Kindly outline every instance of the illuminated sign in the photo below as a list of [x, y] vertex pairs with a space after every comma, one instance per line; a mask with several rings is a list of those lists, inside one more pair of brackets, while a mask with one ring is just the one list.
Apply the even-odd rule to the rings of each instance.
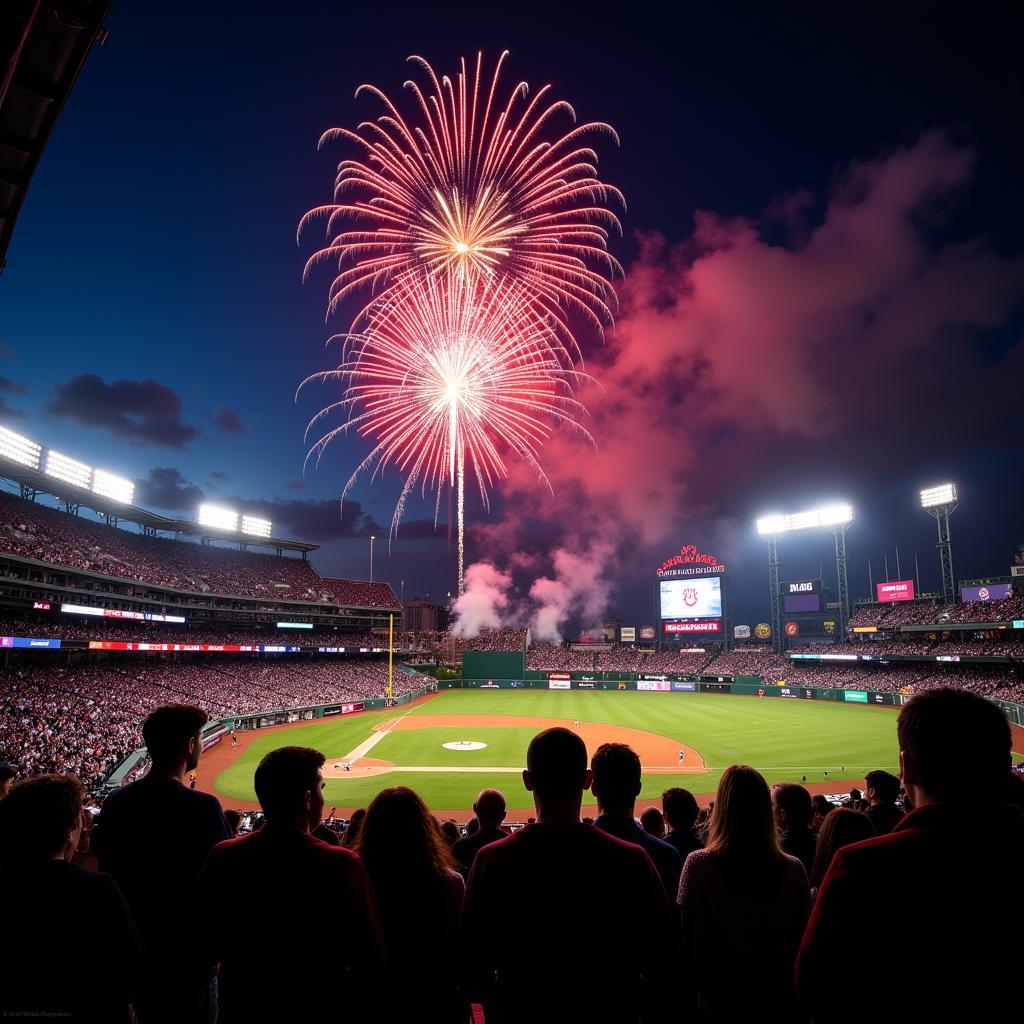
[[694, 633], [721, 633], [721, 619], [703, 621], [667, 621], [663, 623], [663, 633], [671, 635]]
[[705, 619], [722, 616], [721, 580], [717, 578], [700, 578], [702, 579], [662, 581], [659, 585], [660, 593], [660, 611], [662, 619]]
[[80, 615], [126, 620], [162, 622], [185, 623], [187, 618], [181, 616], [147, 613], [72, 604], [62, 604], [60, 608], [62, 613]]
[[766, 623], [759, 623], [755, 628], [754, 633], [755, 637], [762, 640], [771, 638], [772, 633], [771, 626]]
[[866, 691], [848, 690], [844, 690], [844, 701], [848, 702], [863, 703], [868, 703], [868, 695]]
[[640, 630], [640, 636], [641, 640], [653, 640], [656, 636], [656, 629], [652, 626], [643, 626]]
[[637, 691], [671, 691], [671, 682], [666, 680], [644, 679], [637, 680]]
[[0, 638], [0, 648], [31, 649], [60, 649], [62, 640], [53, 638], [29, 638], [4, 636]]
[[724, 574], [726, 570], [725, 565], [718, 562], [716, 557], [707, 553], [700, 552], [695, 545], [685, 545], [680, 548], [679, 554], [671, 556], [658, 569], [656, 573], [658, 577], [703, 576]]
[[751, 636], [751, 627], [748, 625], [738, 625], [734, 627], [734, 638], [739, 639], [749, 639]]
[[913, 600], [915, 596], [914, 584], [913, 580], [899, 580], [901, 581], [881, 582], [876, 585], [877, 602], [890, 602], [908, 600]]
[[634, 643], [636, 639], [636, 627], [621, 627], [620, 632], [620, 638], [622, 643]]
[[277, 622], [276, 624], [277, 628], [288, 629], [307, 629], [311, 630], [314, 628], [312, 623], [284, 622]]
[[1012, 588], [1010, 583], [987, 584], [986, 585], [961, 588], [961, 598], [963, 602], [980, 602], [1002, 600], [1012, 596]]
[[783, 582], [780, 589], [785, 594], [801, 594], [820, 593], [821, 589], [821, 581], [816, 579], [814, 580]]
[[794, 621], [790, 621], [785, 624], [784, 631], [787, 637], [795, 637], [799, 635], [799, 625]]
[[32, 606], [33, 610], [51, 610], [51, 604], [48, 602], [38, 601], [34, 601]]

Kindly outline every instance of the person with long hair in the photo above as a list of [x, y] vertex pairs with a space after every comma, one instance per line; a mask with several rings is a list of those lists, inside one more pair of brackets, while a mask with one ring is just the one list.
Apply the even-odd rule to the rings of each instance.
[[416, 1021], [425, 1024], [464, 1024], [469, 1015], [468, 1006], [459, 994], [454, 973], [454, 950], [466, 887], [441, 828], [416, 792], [404, 787], [383, 789], [368, 807], [355, 844], [375, 890], [384, 932], [389, 968], [402, 982], [389, 990], [387, 999], [381, 1001], [381, 1021]]
[[875, 828], [870, 818], [864, 813], [848, 808], [836, 808], [825, 819], [819, 835], [814, 862], [809, 877], [813, 898], [817, 892], [837, 850], [843, 847], [876, 836]]
[[691, 852], [685, 860], [678, 893], [683, 941], [683, 962], [687, 967], [700, 1021], [802, 1019], [794, 993], [793, 966], [812, 904], [806, 874], [800, 861], [781, 852], [777, 838], [770, 792], [762, 775], [750, 766], [733, 765], [724, 772], [719, 784], [704, 849]]

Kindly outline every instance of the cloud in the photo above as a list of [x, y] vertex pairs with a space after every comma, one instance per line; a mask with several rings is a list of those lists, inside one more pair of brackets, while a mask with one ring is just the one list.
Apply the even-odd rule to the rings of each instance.
[[23, 384], [6, 377], [0, 376], [0, 391], [5, 391], [16, 394], [23, 394], [27, 393], [27, 387]]
[[194, 427], [181, 422], [181, 398], [176, 392], [150, 378], [142, 381], [123, 379], [108, 384], [95, 374], [82, 374], [70, 378], [66, 383], [53, 385], [55, 396], [44, 408], [52, 415], [69, 418], [82, 425], [103, 428], [134, 443], [148, 443], [180, 449], [194, 439], [197, 433]]
[[209, 474], [212, 479], [223, 481], [228, 480], [228, 475], [223, 471], [213, 471]]
[[215, 423], [223, 432], [239, 434], [245, 431], [235, 411], [223, 406], [214, 418]]
[[4, 397], [0, 395], [0, 418], [15, 419], [24, 418], [26, 414], [23, 411], [8, 405]]
[[287, 485], [290, 490], [300, 491], [304, 489], [305, 485], [304, 480], [297, 478], [289, 481]]
[[141, 507], [151, 507], [173, 510], [195, 509], [206, 497], [202, 489], [185, 479], [178, 468], [168, 467], [158, 467], [150, 470], [147, 477], [136, 481], [135, 503]]

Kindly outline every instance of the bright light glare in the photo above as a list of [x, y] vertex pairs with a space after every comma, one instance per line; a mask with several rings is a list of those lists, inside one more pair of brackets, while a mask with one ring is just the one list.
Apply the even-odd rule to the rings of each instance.
[[94, 470], [92, 490], [96, 494], [122, 503], [131, 504], [134, 493], [134, 482], [117, 476], [101, 469]]
[[47, 453], [45, 473], [50, 476], [63, 482], [87, 489], [89, 488], [92, 471], [90, 466], [65, 456], [53, 449], [49, 449]]
[[207, 504], [203, 504], [198, 509], [198, 521], [200, 525], [231, 531], [236, 531], [238, 527], [238, 513], [232, 510]]
[[269, 521], [254, 517], [248, 516], [242, 516], [241, 532], [251, 535], [267, 538], [271, 537], [272, 523]]
[[957, 491], [956, 486], [952, 482], [920, 490], [921, 508], [927, 508], [951, 504], [957, 502]]
[[8, 429], [0, 427], [0, 456], [4, 456], [10, 460], [33, 469], [38, 469], [40, 458], [41, 446], [27, 438]]
[[795, 514], [774, 514], [757, 519], [757, 530], [760, 535], [776, 535], [797, 530], [813, 528], [825, 528], [848, 524], [853, 521], [854, 515], [852, 506], [844, 503], [827, 506]]

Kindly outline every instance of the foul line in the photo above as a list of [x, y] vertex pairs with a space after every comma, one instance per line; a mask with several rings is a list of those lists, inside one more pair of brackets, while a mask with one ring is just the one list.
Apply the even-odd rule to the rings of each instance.
[[379, 742], [406, 717], [412, 713], [412, 709], [390, 722], [387, 727], [379, 730], [375, 729], [371, 735], [341, 760], [350, 764], [354, 763], [358, 758], [365, 757], [372, 748]]

